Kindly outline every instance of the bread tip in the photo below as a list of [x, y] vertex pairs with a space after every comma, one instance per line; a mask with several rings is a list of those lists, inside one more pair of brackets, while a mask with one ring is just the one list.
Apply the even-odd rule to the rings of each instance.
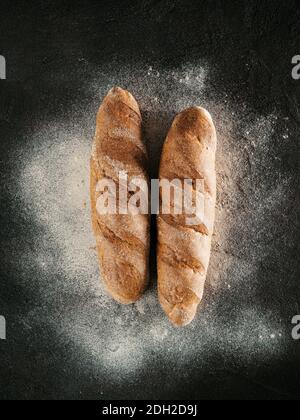
[[175, 327], [179, 328], [188, 326], [194, 319], [196, 315], [196, 312], [197, 308], [194, 310], [187, 310], [181, 306], [175, 306], [172, 311], [168, 315], [170, 320]]
[[213, 120], [211, 115], [208, 110], [207, 110], [204, 108], [200, 106], [196, 106], [197, 109], [201, 111], [201, 112], [206, 118], [212, 122]]
[[127, 90], [121, 87], [117, 86], [116, 86], [114, 87], [113, 87], [109, 90], [108, 95], [115, 96], [123, 95], [128, 96], [131, 98], [133, 98], [133, 95]]
[[140, 110], [137, 102], [133, 95], [127, 90], [117, 86], [110, 89], [106, 97], [106, 100], [113, 102], [122, 102], [127, 105], [131, 108], [140, 116]]
[[107, 96], [108, 97], [116, 98], [122, 96], [126, 95], [127, 92], [122, 88], [117, 86], [116, 86], [114, 87], [113, 87], [108, 91]]
[[106, 292], [117, 302], [120, 304], [129, 306], [134, 304], [142, 298], [144, 291], [145, 287], [139, 288], [138, 290], [130, 291], [126, 289], [127, 288], [117, 290], [108, 283], [110, 282], [105, 282], [104, 284]]
[[137, 297], [139, 298], [131, 299], [127, 299], [115, 296], [114, 297], [115, 301], [116, 301], [122, 305], [127, 306], [133, 305], [134, 304], [138, 301], [140, 300], [141, 296]]
[[120, 304], [128, 306], [131, 305], [135, 304], [142, 296], [141, 295], [134, 297], [127, 297], [123, 295], [117, 294], [113, 291], [106, 288], [107, 291], [114, 300]]

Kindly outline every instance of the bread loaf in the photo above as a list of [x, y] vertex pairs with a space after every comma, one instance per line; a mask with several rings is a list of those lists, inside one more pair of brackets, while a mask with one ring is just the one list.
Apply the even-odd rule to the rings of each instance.
[[207, 272], [209, 263], [215, 213], [216, 188], [215, 158], [217, 141], [215, 128], [210, 114], [202, 108], [194, 107], [184, 111], [176, 117], [166, 139], [163, 149], [160, 166], [160, 181], [164, 179], [171, 181], [176, 178], [180, 180], [191, 179], [194, 187], [195, 180], [202, 180], [203, 192], [204, 213], [202, 219], [195, 224], [187, 223], [187, 214], [159, 214], [158, 219], [158, 288], [160, 302], [164, 310], [172, 322], [177, 326], [184, 326], [188, 324], [194, 319], [198, 306], [202, 299]]
[[[150, 225], [149, 215], [143, 214], [100, 214], [97, 208], [97, 201], [103, 191], [98, 190], [99, 180], [108, 179], [115, 182], [117, 192], [119, 187], [119, 172], [127, 172], [128, 182], [136, 176], [149, 183], [147, 173], [147, 152], [142, 140], [141, 115], [137, 102], [130, 93], [120, 88], [114, 88], [108, 93], [99, 110], [97, 117], [96, 131], [91, 160], [91, 203], [93, 228], [96, 239], [101, 273], [105, 287], [114, 299], [123, 304], [129, 304], [134, 302], [142, 295], [147, 283]], [[119, 195], [116, 200], [119, 209]]]

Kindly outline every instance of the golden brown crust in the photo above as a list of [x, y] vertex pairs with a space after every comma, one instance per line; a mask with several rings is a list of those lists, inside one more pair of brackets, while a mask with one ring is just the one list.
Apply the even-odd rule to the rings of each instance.
[[110, 215], [100, 215], [96, 208], [98, 195], [97, 188], [98, 182], [104, 178], [114, 180], [118, 190], [119, 178], [119, 172], [126, 171], [129, 180], [135, 177], [139, 177], [149, 183], [147, 175], [147, 154], [145, 146], [142, 140], [141, 117], [140, 111], [136, 101], [130, 93], [120, 88], [113, 88], [108, 94], [100, 107], [97, 117], [96, 132], [91, 160], [91, 203], [93, 228], [97, 243], [97, 248], [102, 279], [108, 292], [120, 303], [127, 304], [135, 302], [142, 295], [147, 283], [150, 226], [149, 215], [136, 215], [124, 214]]
[[213, 230], [216, 195], [216, 177], [215, 170], [216, 134], [212, 120], [208, 112], [202, 108], [194, 107], [184, 111], [176, 117], [169, 132], [163, 149], [160, 167], [160, 180], [165, 179], [171, 180], [178, 179], [182, 181], [186, 179], [202, 179], [204, 186], [204, 221], [192, 226], [187, 223], [186, 214], [180, 215], [173, 214], [169, 215], [162, 214], [158, 216], [158, 289], [160, 302], [164, 310], [172, 322], [177, 326], [183, 326], [188, 324], [194, 319], [198, 306], [202, 299], [210, 256], [211, 242]]

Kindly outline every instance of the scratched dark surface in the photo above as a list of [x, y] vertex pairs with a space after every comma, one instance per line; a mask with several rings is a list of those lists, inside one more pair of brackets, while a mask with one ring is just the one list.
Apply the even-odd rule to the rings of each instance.
[[[79, 84], [88, 76], [85, 63], [101, 64], [116, 60], [120, 62], [143, 60], [163, 69], [193, 60], [207, 59], [216, 64], [212, 83], [240, 98], [259, 113], [267, 114], [275, 107], [290, 117], [294, 138], [290, 145], [279, 150], [280, 162], [273, 170], [293, 177], [294, 199], [285, 204], [291, 209], [283, 222], [279, 215], [268, 228], [279, 232], [283, 237], [273, 245], [282, 247], [274, 259], [265, 262], [257, 272], [262, 285], [260, 297], [261, 303], [269, 311], [272, 303], [280, 302], [281, 313], [274, 313], [274, 317], [280, 317], [289, 332], [292, 317], [300, 312], [299, 227], [299, 164], [300, 82], [291, 78], [291, 58], [300, 52], [300, 1], [222, 1], [147, 0], [137, 1], [57, 1], [23, 2], [2, 0], [0, 16], [0, 54], [5, 56], [8, 64], [6, 81], [0, 81], [0, 112], [1, 214], [0, 315], [5, 315], [8, 323], [8, 339], [0, 342], [0, 399], [88, 399], [99, 398], [100, 384], [103, 397], [109, 399], [300, 399], [300, 343], [286, 336], [286, 349], [282, 359], [256, 366], [254, 375], [245, 372], [242, 365], [234, 371], [219, 353], [213, 351], [204, 368], [189, 360], [190, 366], [177, 369], [175, 359], [168, 366], [160, 365], [158, 355], [155, 364], [143, 365], [139, 382], [129, 381], [118, 386], [110, 381], [109, 376], [88, 372], [72, 363], [71, 347], [68, 341], [58, 340], [54, 328], [48, 327], [44, 320], [33, 329], [25, 328], [20, 321], [38, 297], [18, 281], [22, 274], [14, 251], [25, 243], [18, 238], [27, 237], [27, 253], [30, 249], [31, 225], [25, 222], [7, 186], [18, 176], [18, 166], [23, 153], [14, 154], [23, 132], [29, 132], [45, 118], [64, 113], [75, 96], [80, 94]], [[39, 273], [31, 272], [31, 280]], [[284, 222], [284, 233], [279, 227]]]

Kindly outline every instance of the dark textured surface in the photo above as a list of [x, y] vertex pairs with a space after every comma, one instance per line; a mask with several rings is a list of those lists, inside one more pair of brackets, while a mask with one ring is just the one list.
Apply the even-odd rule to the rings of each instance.
[[[2, 1], [0, 19], [0, 54], [5, 56], [8, 64], [6, 81], [0, 81], [1, 239], [0, 314], [6, 316], [8, 327], [8, 340], [0, 342], [0, 398], [178, 398], [283, 398], [300, 398], [300, 342], [292, 341], [290, 334], [292, 317], [300, 312], [299, 257], [299, 166], [300, 82], [291, 78], [291, 58], [299, 53], [300, 9], [298, 1], [188, 1], [178, 0], [126, 1], [52, 1], [34, 2]], [[67, 339], [61, 339], [45, 314], [41, 320], [36, 319], [29, 326], [22, 321], [31, 308], [38, 305], [39, 293], [31, 286], [39, 276], [47, 284], [55, 281], [55, 274], [46, 276], [19, 263], [20, 255], [26, 258], [33, 248], [33, 235], [30, 220], [18, 206], [12, 185], [16, 182], [28, 149], [34, 150], [35, 146], [30, 140], [31, 134], [44, 121], [58, 120], [64, 123], [65, 115], [73, 112], [81, 122], [80, 110], [71, 108], [74, 103], [97, 102], [84, 88], [90, 67], [144, 61], [163, 71], [185, 63], [205, 59], [213, 63], [214, 70], [210, 77], [210, 83], [217, 88], [220, 97], [226, 92], [259, 114], [266, 115], [274, 111], [288, 116], [291, 141], [282, 145], [273, 140], [279, 162], [271, 166], [270, 181], [288, 175], [291, 180], [288, 199], [277, 208], [268, 232], [276, 232], [273, 254], [261, 262], [251, 281], [257, 285], [255, 299], [270, 317], [278, 318], [287, 332], [280, 357], [254, 365], [232, 364], [226, 353], [210, 348], [205, 361], [200, 364], [197, 358], [178, 363], [174, 359], [161, 363], [159, 354], [151, 354], [140, 370], [138, 379], [128, 377], [123, 381], [112, 380], [108, 371], [77, 363], [73, 347]], [[41, 310], [60, 313], [62, 301], [58, 299]], [[249, 298], [241, 289], [232, 298], [232, 307]], [[234, 241], [245, 245], [248, 239], [236, 233]], [[93, 128], [86, 121], [82, 129], [92, 135]], [[253, 181], [260, 182], [261, 172]], [[258, 230], [257, 236], [269, 234]], [[221, 301], [219, 311], [223, 310]]]

